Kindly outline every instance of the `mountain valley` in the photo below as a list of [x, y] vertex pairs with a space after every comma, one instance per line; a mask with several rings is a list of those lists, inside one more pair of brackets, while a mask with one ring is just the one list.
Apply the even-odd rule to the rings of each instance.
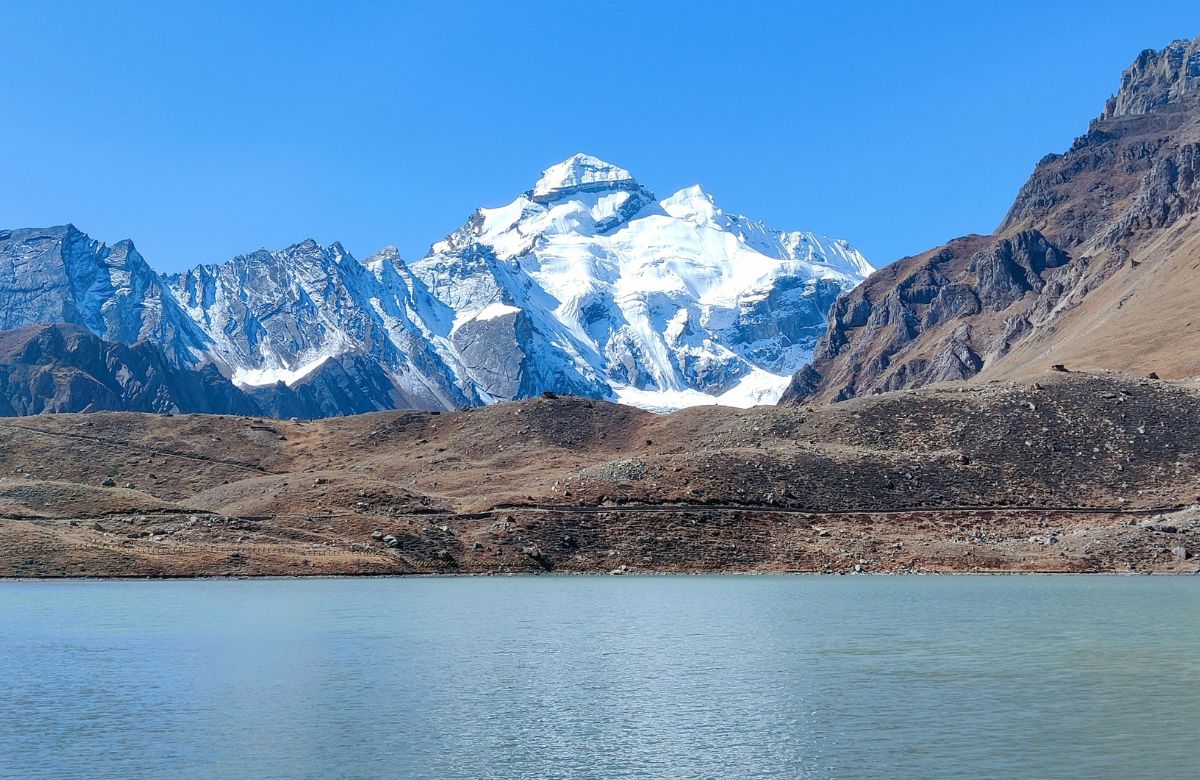
[[503, 207], [482, 210], [415, 262], [388, 248], [360, 263], [338, 245], [300, 244], [160, 277], [127, 241], [105, 247], [70, 227], [0, 233], [0, 546], [0, 572], [8, 576], [227, 576], [449, 573], [826, 572], [1196, 572], [1200, 540], [1200, 323], [1193, 322], [1200, 257], [1200, 50], [1199, 38], [1140, 54], [1103, 111], [1067, 152], [1043, 157], [995, 234], [966, 236], [876, 271], [847, 242], [783, 231], [723, 211], [697, 186], [657, 200], [625, 170], [582, 154], [549, 168], [531, 189]]

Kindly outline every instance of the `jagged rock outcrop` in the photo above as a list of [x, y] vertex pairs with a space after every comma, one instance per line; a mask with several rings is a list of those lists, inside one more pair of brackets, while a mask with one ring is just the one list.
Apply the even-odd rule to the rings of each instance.
[[1161, 51], [1150, 49], [1143, 50], [1122, 76], [1120, 90], [1107, 103], [1100, 119], [1105, 120], [1125, 116], [1145, 115], [1158, 108], [1200, 91], [1200, 38], [1192, 41], [1180, 40], [1174, 41]]
[[1141, 231], [1167, 228], [1184, 217], [1200, 210], [1200, 143], [1188, 143], [1174, 148], [1166, 155], [1156, 160], [1154, 166], [1146, 177], [1134, 203], [1103, 234], [1103, 243], [1107, 246], [1118, 246]]
[[0, 230], [0, 331], [32, 325], [65, 323], [78, 325], [109, 341], [131, 344], [143, 339], [157, 343], [175, 361], [184, 365], [195, 365], [208, 347], [208, 336], [187, 317], [159, 278], [129, 241], [122, 241], [110, 247], [87, 236], [71, 225], [42, 229]]
[[839, 299], [831, 310], [829, 329], [815, 347], [812, 364], [794, 377], [782, 400], [786, 403], [828, 401], [951, 380], [999, 378], [1040, 372], [1052, 364], [1098, 369], [1155, 371], [1163, 376], [1200, 374], [1200, 334], [1192, 324], [1192, 307], [1200, 289], [1192, 264], [1200, 245], [1200, 76], [1200, 41], [1177, 41], [1160, 52], [1144, 52], [1124, 75], [1119, 92], [1067, 152], [1042, 158], [994, 235], [963, 237], [929, 252], [891, 264]]
[[840, 364], [850, 367], [833, 400], [844, 400], [866, 391], [877, 392], [971, 377], [983, 367], [983, 356], [1002, 352], [1015, 331], [1011, 326], [996, 334], [976, 333], [967, 323], [978, 316], [1006, 310], [1029, 296], [1037, 296], [1045, 289], [1049, 272], [1067, 263], [1068, 255], [1035, 230], [1025, 230], [971, 253], [979, 240], [964, 240], [907, 267], [888, 269], [834, 303], [830, 317], [831, 326], [816, 346], [813, 365], [794, 377], [785, 397], [797, 401], [819, 394], [829, 383], [821, 367]]
[[[309, 388], [302, 393], [281, 393], [296, 417], [314, 417], [407, 407], [434, 409], [478, 404], [477, 394], [456, 384], [454, 371], [432, 342], [426, 323], [437, 320], [440, 313], [426, 311], [427, 297], [392, 247], [361, 264], [337, 243], [325, 247], [310, 239], [277, 252], [262, 250], [216, 265], [202, 265], [167, 279], [185, 312], [211, 337], [208, 353], [239, 384], [260, 399], [303, 381]], [[296, 409], [299, 398], [324, 399], [308, 410]]]
[[400, 395], [392, 378], [378, 360], [360, 353], [344, 353], [325, 361], [310, 373], [290, 384], [281, 380], [273, 384], [247, 388], [245, 392], [257, 405], [265, 415], [282, 418], [310, 419], [343, 416], [378, 411], [382, 408], [403, 408], [408, 400]]

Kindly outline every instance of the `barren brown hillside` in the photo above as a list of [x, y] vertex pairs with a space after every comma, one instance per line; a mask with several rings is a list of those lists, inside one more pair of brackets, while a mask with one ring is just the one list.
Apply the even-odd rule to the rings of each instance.
[[7, 576], [87, 575], [140, 576], [556, 571], [911, 571], [915, 570], [1194, 571], [1200, 531], [1188, 509], [1200, 493], [1200, 396], [1188, 385], [1107, 375], [1047, 374], [1036, 381], [905, 391], [828, 407], [699, 408], [664, 416], [579, 398], [544, 398], [449, 414], [394, 412], [312, 422], [288, 422], [228, 416], [54, 415], [4, 420], [0, 425], [0, 571]]
[[1200, 375], [1200, 324], [1194, 315], [1200, 289], [1200, 47], [1200, 40], [1175, 42], [1161, 52], [1145, 51], [1123, 76], [1119, 92], [1066, 153], [1048, 155], [1039, 163], [995, 235], [966, 237], [883, 269], [834, 305], [829, 331], [816, 348], [813, 364], [796, 375], [784, 403], [828, 401], [951, 380], [1012, 378], [1036, 375], [1056, 363], [1086, 371], [1113, 370], [1178, 378]]

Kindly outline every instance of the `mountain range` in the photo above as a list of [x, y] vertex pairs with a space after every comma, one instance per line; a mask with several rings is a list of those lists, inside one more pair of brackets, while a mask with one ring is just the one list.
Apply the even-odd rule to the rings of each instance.
[[404, 262], [391, 246], [360, 263], [340, 246], [306, 241], [279, 251], [262, 250], [166, 277], [155, 272], [127, 240], [107, 247], [70, 226], [0, 231], [0, 347], [5, 413], [98, 410], [231, 412], [309, 418], [396, 408], [445, 410], [549, 394], [571, 394], [666, 411], [696, 404], [822, 403], [946, 382], [1024, 379], [1047, 371], [1117, 370], [1172, 379], [1200, 376], [1200, 324], [1193, 315], [1200, 285], [1200, 38], [1142, 52], [1122, 76], [1118, 90], [1069, 149], [1040, 160], [999, 227], [990, 235], [967, 235], [876, 271], [850, 244], [803, 232], [785, 232], [723, 210], [698, 186], [659, 200], [624, 169], [581, 153], [545, 170], [532, 188], [499, 208], [482, 208], [415, 262]]
[[[804, 232], [785, 232], [721, 210], [701, 187], [689, 187], [659, 201], [626, 170], [581, 153], [547, 169], [530, 190], [500, 208], [482, 208], [420, 259], [407, 264], [391, 246], [360, 262], [339, 245], [305, 241], [279, 251], [261, 250], [173, 275], [158, 275], [128, 240], [108, 246], [70, 226], [0, 231], [0, 330], [7, 331], [8, 410], [238, 411], [311, 418], [396, 408], [451, 409], [552, 393], [616, 400], [662, 411], [705, 402], [745, 406], [776, 401], [794, 372], [807, 362], [833, 302], [874, 270], [849, 243]], [[175, 390], [199, 381], [210, 388], [213, 400]]]

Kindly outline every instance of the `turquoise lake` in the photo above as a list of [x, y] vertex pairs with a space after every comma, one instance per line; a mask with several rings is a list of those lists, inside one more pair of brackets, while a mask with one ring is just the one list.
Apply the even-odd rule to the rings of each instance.
[[1200, 577], [910, 577], [729, 576], [725, 577], [514, 577], [218, 581], [90, 581], [0, 582], [0, 776], [8, 778], [930, 778], [1192, 778], [1200, 776]]

